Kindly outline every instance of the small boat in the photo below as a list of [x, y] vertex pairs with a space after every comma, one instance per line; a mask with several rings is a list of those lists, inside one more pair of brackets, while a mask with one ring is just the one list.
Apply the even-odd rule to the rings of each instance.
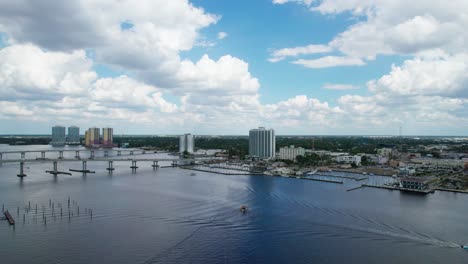
[[461, 248], [465, 250], [468, 250], [468, 245], [461, 245]]
[[242, 213], [246, 213], [247, 211], [247, 206], [244, 205], [240, 207], [240, 210]]
[[195, 176], [197, 174], [193, 173], [190, 173], [190, 176]]

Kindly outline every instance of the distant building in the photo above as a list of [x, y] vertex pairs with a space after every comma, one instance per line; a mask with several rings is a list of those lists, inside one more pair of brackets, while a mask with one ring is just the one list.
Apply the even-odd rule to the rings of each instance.
[[99, 146], [100, 144], [100, 133], [99, 128], [95, 128], [95, 127], [93, 128], [89, 128], [87, 132], [87, 138], [88, 138], [86, 146], [89, 147], [95, 146]]
[[377, 154], [380, 156], [389, 157], [391, 157], [393, 153], [393, 150], [390, 148], [381, 148], [377, 150]]
[[184, 153], [186, 151], [189, 153], [194, 153], [194, 136], [189, 133], [181, 136], [180, 135], [179, 144], [179, 151], [180, 153]]
[[103, 128], [102, 131], [102, 144], [105, 146], [112, 146], [113, 144], [113, 128]]
[[336, 159], [337, 162], [350, 163], [348, 164], [355, 163], [356, 165], [360, 165], [361, 163], [361, 156], [353, 155], [355, 156], [349, 155], [340, 155], [342, 156], [337, 156]]
[[296, 157], [299, 156], [304, 156], [305, 154], [305, 149], [301, 147], [295, 148], [294, 145], [292, 145], [288, 147], [281, 147], [279, 151], [279, 159], [284, 160], [296, 160]]
[[61, 146], [65, 145], [66, 141], [65, 127], [61, 126], [56, 126], [52, 127], [52, 140], [51, 144], [57, 146]]
[[424, 190], [428, 189], [430, 179], [426, 178], [418, 177], [405, 177], [400, 180], [400, 186], [403, 188], [413, 190]]
[[79, 144], [80, 142], [80, 140], [79, 127], [74, 126], [70, 126], [69, 128], [68, 126], [68, 133], [67, 140], [68, 144]]
[[90, 140], [90, 134], [88, 130], [86, 130], [85, 133], [85, 146], [88, 147], [91, 145]]
[[273, 129], [265, 129], [264, 127], [260, 127], [257, 129], [253, 129], [249, 131], [249, 156], [253, 157], [266, 158], [274, 158], [276, 154], [276, 145], [275, 134]]

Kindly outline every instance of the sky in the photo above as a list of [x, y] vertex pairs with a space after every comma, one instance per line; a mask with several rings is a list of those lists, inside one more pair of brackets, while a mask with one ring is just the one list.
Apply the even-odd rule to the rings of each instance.
[[398, 135], [401, 127], [402, 135], [468, 135], [468, 0], [456, 0], [445, 2], [433, 0], [324, 0], [100, 0], [39, 1], [29, 0], [14, 1], [0, 0], [0, 134], [50, 134], [52, 125], [79, 126], [82, 132], [89, 127], [114, 127], [114, 134], [161, 134], [246, 135], [249, 129], [261, 126], [274, 129], [279, 135]]

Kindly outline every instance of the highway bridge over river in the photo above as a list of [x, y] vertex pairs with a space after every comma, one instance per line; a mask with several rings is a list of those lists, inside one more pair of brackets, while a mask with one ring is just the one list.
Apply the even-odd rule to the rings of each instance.
[[[138, 154], [141, 155], [147, 154], [162, 153], [164, 152], [150, 152], [142, 150], [117, 150], [117, 156], [109, 156], [109, 151], [104, 150], [104, 157], [96, 157], [94, 150], [38, 150], [34, 151], [18, 151], [0, 152], [0, 166], [5, 163], [19, 163], [19, 172], [18, 177], [22, 178], [27, 176], [24, 172], [24, 167], [26, 163], [44, 163], [49, 162], [53, 164], [52, 170], [45, 171], [55, 176], [60, 174], [71, 175], [71, 172], [80, 172], [84, 174], [89, 173], [94, 173], [94, 171], [89, 170], [87, 167], [88, 162], [107, 162], [108, 164], [106, 169], [110, 174], [115, 169], [113, 165], [116, 162], [124, 162], [131, 163], [130, 167], [134, 173], [138, 167], [136, 162], [152, 162], [153, 169], [159, 168], [158, 162], [171, 162], [170, 166], [175, 167], [181, 164], [189, 164], [193, 163], [197, 160], [204, 160], [211, 159], [207, 157], [194, 159], [195, 158], [186, 159], [178, 156], [173, 158], [145, 158], [141, 157], [137, 158], [126, 158], [122, 157], [125, 153], [130, 156]], [[80, 162], [82, 166], [80, 169], [69, 169], [70, 172], [64, 171], [60, 171], [57, 166], [61, 162]], [[21, 154], [21, 159], [3, 159], [3, 154]], [[30, 159], [26, 159], [26, 153], [41, 153], [41, 158]], [[45, 152], [58, 152], [58, 158], [45, 158]], [[64, 158], [63, 152], [72, 152], [75, 152], [75, 158]], [[89, 152], [88, 158], [81, 158], [80, 153], [84, 152]]]

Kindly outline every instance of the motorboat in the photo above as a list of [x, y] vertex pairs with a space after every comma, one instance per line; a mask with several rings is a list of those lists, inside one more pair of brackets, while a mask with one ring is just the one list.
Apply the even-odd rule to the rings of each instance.
[[244, 205], [240, 207], [241, 214], [242, 213], [246, 213], [247, 211], [247, 206]]
[[468, 250], [468, 245], [461, 245], [461, 248], [465, 250]]

